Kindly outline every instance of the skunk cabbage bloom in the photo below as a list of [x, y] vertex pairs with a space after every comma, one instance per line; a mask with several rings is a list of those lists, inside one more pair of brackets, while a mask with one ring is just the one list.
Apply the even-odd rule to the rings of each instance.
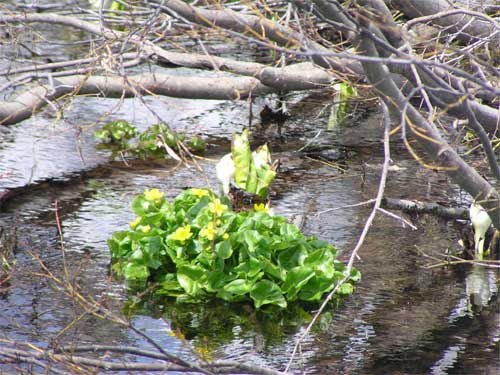
[[262, 145], [264, 146], [260, 146], [257, 150], [252, 152], [252, 157], [254, 164], [257, 169], [259, 169], [267, 165], [269, 166], [271, 163], [271, 158], [269, 150], [267, 145]]
[[216, 168], [216, 174], [217, 178], [221, 181], [223, 193], [227, 195], [229, 192], [230, 183], [234, 181], [235, 170], [235, 166], [232, 158], [232, 154], [228, 153], [217, 163]]
[[492, 222], [487, 212], [479, 205], [474, 202], [470, 205], [469, 214], [472, 224], [474, 228], [474, 232], [475, 252], [480, 256], [478, 257], [482, 259], [484, 247], [485, 235], [489, 228]]

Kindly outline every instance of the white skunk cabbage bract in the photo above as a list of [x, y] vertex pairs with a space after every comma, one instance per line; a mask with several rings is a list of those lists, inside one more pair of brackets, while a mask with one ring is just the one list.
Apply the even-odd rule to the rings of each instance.
[[482, 258], [485, 239], [486, 234], [492, 222], [487, 212], [477, 203], [473, 202], [470, 207], [469, 212], [470, 219], [472, 224], [474, 228], [474, 232], [475, 252]]
[[251, 152], [249, 140], [249, 132], [245, 129], [241, 135], [233, 134], [232, 147], [231, 153], [224, 156], [219, 162], [216, 167], [216, 173], [217, 177], [222, 183], [222, 187], [224, 194], [228, 194], [230, 185], [233, 181], [237, 187], [250, 193], [258, 195], [263, 198], [267, 198], [269, 186], [273, 181], [277, 173], [272, 169], [269, 148], [265, 145], [261, 146], [256, 150]]
[[232, 157], [231, 153], [228, 153], [217, 163], [216, 168], [216, 175], [219, 180], [222, 184], [222, 189], [224, 194], [227, 195], [229, 191], [230, 185], [234, 180], [235, 170], [235, 166]]

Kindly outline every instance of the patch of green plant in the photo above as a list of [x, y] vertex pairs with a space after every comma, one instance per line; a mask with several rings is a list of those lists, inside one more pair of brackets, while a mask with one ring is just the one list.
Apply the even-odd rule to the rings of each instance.
[[356, 87], [350, 85], [344, 82], [334, 85], [334, 87], [337, 92], [334, 98], [334, 102], [331, 108], [331, 111], [327, 126], [328, 130], [333, 130], [337, 125], [341, 125], [347, 117], [348, 112], [350, 108], [350, 101], [358, 95]]
[[[172, 297], [184, 302], [196, 302], [214, 296], [230, 302], [251, 301], [257, 309], [267, 305], [274, 305], [284, 308], [292, 301], [319, 301], [325, 293], [329, 293], [346, 274], [347, 268], [336, 259], [336, 250], [327, 242], [303, 235], [296, 226], [288, 223], [284, 217], [269, 215], [263, 206], [254, 210], [238, 212], [231, 211], [229, 199], [219, 197], [208, 189], [188, 189], [170, 202], [164, 198], [164, 194], [157, 189], [150, 189], [135, 198], [131, 206], [138, 218], [130, 224], [130, 230], [115, 232], [107, 242], [111, 251], [114, 272], [131, 281], [141, 282], [146, 280], [158, 283], [157, 293]], [[354, 291], [354, 284], [360, 277], [360, 273], [352, 268], [348, 281], [339, 288], [338, 295], [348, 295]]]
[[[202, 154], [206, 148], [206, 144], [201, 138], [194, 136], [188, 141], [185, 140], [185, 136], [169, 129], [167, 125], [160, 123], [151, 126], [142, 133], [139, 133], [135, 127], [126, 121], [121, 120], [117, 121], [112, 121], [104, 125], [102, 129], [95, 132], [94, 135], [103, 142], [98, 148], [104, 149], [108, 149], [112, 151], [112, 157], [114, 158], [118, 152], [126, 155], [137, 156], [143, 158], [159, 158], [168, 156], [170, 149], [178, 153], [181, 144], [191, 152], [198, 154]], [[129, 141], [138, 136], [137, 142], [131, 144]]]
[[277, 173], [272, 169], [270, 152], [267, 145], [260, 146], [256, 151], [251, 151], [249, 140], [249, 132], [246, 128], [241, 135], [233, 134], [231, 153], [235, 171], [234, 177], [234, 181], [238, 187], [250, 193], [259, 195], [263, 198], [267, 198], [269, 188]]
[[136, 128], [132, 125], [131, 125], [126, 121], [120, 120], [115, 121], [111, 121], [106, 124], [99, 130], [94, 133], [95, 137], [102, 141], [104, 143], [112, 144], [121, 146], [123, 148], [128, 148], [128, 142], [139, 134]]

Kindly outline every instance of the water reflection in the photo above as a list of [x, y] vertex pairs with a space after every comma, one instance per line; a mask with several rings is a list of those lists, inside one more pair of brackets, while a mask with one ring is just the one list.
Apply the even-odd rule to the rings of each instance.
[[[360, 253], [361, 261], [357, 264], [364, 276], [355, 294], [346, 300], [330, 306], [302, 345], [294, 370], [300, 371], [301, 365], [309, 373], [385, 374], [402, 372], [415, 373], [481, 373], [500, 364], [497, 354], [500, 333], [499, 314], [496, 308], [498, 271], [480, 268], [431, 271], [423, 268], [425, 262], [415, 249], [428, 254], [441, 253], [454, 246], [457, 240], [447, 225], [431, 218], [419, 218], [417, 232], [402, 227], [400, 222], [386, 216], [378, 216]], [[58, 199], [69, 269], [85, 292], [117, 311], [131, 314], [133, 323], [145, 331], [166, 348], [187, 358], [225, 358], [249, 361], [283, 369], [290, 356], [296, 339], [301, 336], [316, 306], [297, 306], [285, 312], [268, 315], [244, 305], [230, 305], [217, 301], [196, 305], [182, 305], [152, 296], [140, 296], [120, 280], [113, 279], [109, 272], [109, 253], [105, 242], [112, 232], [126, 227], [133, 217], [129, 202], [146, 188], [159, 187], [171, 199], [187, 186], [219, 188], [213, 176], [213, 162], [201, 161], [203, 172], [168, 162], [154, 166], [149, 162], [130, 167], [112, 167], [92, 180], [80, 179], [64, 185], [51, 185], [25, 194], [12, 202], [0, 216], [1, 221], [12, 224], [16, 215], [20, 220], [17, 263], [22, 271], [35, 271], [39, 268], [29, 253], [35, 251], [56, 274], [62, 275], [63, 265], [53, 209], [53, 200]], [[380, 171], [378, 167], [382, 159], [375, 157], [380, 144], [369, 141], [377, 138], [375, 125], [371, 124], [367, 141], [345, 160], [346, 173], [325, 164], [289, 153], [305, 140], [270, 138], [287, 159], [286, 170], [276, 181], [274, 205], [276, 212], [290, 217], [298, 214], [305, 215], [305, 231], [335, 244], [343, 255], [351, 250], [369, 212], [365, 206], [326, 212], [318, 216], [314, 213], [368, 200], [374, 196]], [[112, 323], [86, 316], [72, 323], [82, 313], [71, 301], [27, 273], [15, 275], [15, 286], [0, 301], [2, 338], [33, 341], [44, 346], [65, 327], [71, 325], [71, 330], [59, 339], [64, 342], [127, 344], [148, 347], [145, 339]], [[412, 160], [394, 157], [399, 170], [391, 170], [386, 193], [392, 197], [440, 200], [457, 195], [438, 174], [418, 168]], [[12, 128], [16, 145], [6, 144], [0, 155], [9, 157], [7, 165], [14, 165], [15, 155], [24, 153], [21, 143], [23, 136], [33, 144], [43, 133], [33, 136], [27, 128]], [[32, 165], [32, 154], [28, 162], [19, 164], [20, 176], [26, 178]], [[56, 173], [62, 161], [56, 161], [52, 170], [48, 161], [40, 170]], [[75, 142], [62, 143], [61, 155], [73, 149]], [[85, 160], [101, 160], [89, 146]], [[75, 137], [70, 128], [53, 137]], [[82, 169], [81, 161], [78, 157], [67, 163]], [[44, 150], [44, 145], [38, 142], [37, 155]], [[189, 120], [178, 115], [179, 124]], [[214, 123], [220, 120], [220, 114], [214, 114]], [[347, 138], [340, 128], [338, 136]], [[323, 141], [332, 142], [329, 134]]]
[[480, 311], [483, 307], [487, 307], [492, 298], [498, 291], [496, 276], [494, 271], [483, 266], [477, 265], [473, 265], [465, 280], [467, 297], [468, 302], [467, 305], [469, 314]]

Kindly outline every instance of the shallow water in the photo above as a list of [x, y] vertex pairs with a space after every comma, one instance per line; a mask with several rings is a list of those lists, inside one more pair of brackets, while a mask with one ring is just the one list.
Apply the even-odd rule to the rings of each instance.
[[[110, 163], [106, 152], [96, 151], [93, 132], [106, 121], [125, 118], [141, 130], [158, 121], [151, 109], [175, 129], [205, 136], [209, 144], [209, 158], [217, 159], [229, 150], [230, 134], [249, 124], [248, 103], [160, 98], [145, 98], [146, 105], [130, 98], [121, 106], [117, 100], [78, 98], [65, 108], [63, 118], [55, 119], [48, 110], [16, 126], [0, 127], [0, 193], [10, 190], [17, 192], [0, 210], [0, 227], [15, 240], [15, 262], [8, 290], [0, 295], [0, 340], [32, 343], [45, 348], [52, 343], [133, 345], [150, 349], [144, 338], [112, 322], [82, 314], [81, 308], [34, 273], [40, 272], [40, 259], [56, 277], [65, 277], [65, 271], [86, 295], [99, 301], [118, 313], [129, 310], [133, 324], [151, 336], [168, 350], [189, 359], [237, 359], [284, 370], [294, 346], [314, 313], [315, 306], [292, 306], [289, 311], [272, 315], [256, 312], [246, 305], [231, 305], [218, 301], [197, 305], [177, 305], [172, 301], [146, 297], [139, 299], [122, 281], [111, 278], [106, 241], [113, 232], [125, 228], [134, 217], [129, 203], [146, 188], [159, 187], [171, 199], [188, 186], [219, 188], [213, 177], [214, 162], [206, 160], [199, 162], [204, 172], [169, 161], [158, 162]], [[354, 294], [342, 302], [329, 306], [301, 347], [301, 351], [292, 367], [294, 372], [328, 374], [496, 374], [500, 372], [500, 313], [498, 301], [499, 271], [468, 266], [430, 269], [424, 267], [443, 259], [443, 253], [458, 249], [456, 229], [449, 223], [425, 216], [417, 219], [415, 231], [397, 219], [379, 214], [360, 252], [361, 260], [355, 263], [364, 275]], [[273, 202], [277, 214], [292, 218], [304, 216], [304, 231], [333, 243], [339, 250], [341, 259], [345, 259], [354, 247], [370, 210], [367, 206], [334, 209], [367, 201], [375, 197], [382, 159], [380, 114], [369, 108], [361, 108], [358, 116], [333, 131], [327, 131], [329, 96], [320, 94], [296, 94], [287, 96], [291, 116], [280, 129], [276, 123], [261, 124], [258, 114], [267, 101], [257, 98], [254, 109], [253, 133], [256, 145], [268, 141], [275, 158], [282, 158], [282, 171], [274, 185]], [[447, 181], [445, 175], [421, 168], [411, 159], [396, 138], [392, 144], [393, 160], [385, 196], [465, 204], [466, 195]], [[343, 157], [328, 164], [295, 152], [307, 144], [316, 151], [327, 149]], [[64, 259], [56, 224], [54, 205], [56, 200], [64, 239]], [[14, 369], [0, 363], [0, 373]]]
[[[145, 188], [159, 187], [172, 199], [185, 187], [218, 186], [213, 177], [213, 162], [202, 161], [203, 174], [194, 167], [176, 166], [174, 162], [140, 163], [134, 167], [114, 163], [95, 169], [105, 158], [91, 149], [92, 139], [89, 135], [85, 160], [94, 160], [94, 172], [81, 178], [73, 177], [65, 183], [46, 182], [37, 188], [28, 189], [7, 204], [0, 216], [5, 229], [17, 228], [16, 264], [10, 290], [0, 298], [0, 331], [3, 339], [32, 342], [45, 348], [52, 337], [62, 343], [105, 343], [149, 347], [144, 339], [113, 323], [86, 316], [73, 323], [82, 311], [60, 292], [48, 287], [46, 281], [28, 274], [39, 269], [34, 253], [57, 275], [62, 276], [64, 264], [54, 216], [54, 201], [57, 200], [63, 229], [66, 264], [69, 273], [85, 293], [121, 312], [122, 304], [131, 305], [133, 323], [173, 352], [191, 358], [239, 359], [283, 369], [289, 359], [295, 341], [305, 328], [315, 308], [295, 308], [287, 313], [270, 317], [245, 305], [232, 306], [216, 301], [206, 305], [176, 305], [173, 301], [150, 298], [137, 300], [121, 281], [111, 279], [109, 272], [109, 253], [105, 242], [112, 232], [126, 227], [133, 218], [129, 202]], [[493, 373], [499, 368], [498, 345], [500, 330], [497, 291], [498, 272], [479, 268], [424, 269], [430, 261], [418, 254], [442, 254], [448, 249], [457, 249], [454, 228], [430, 217], [421, 217], [416, 231], [387, 216], [379, 215], [360, 253], [362, 259], [356, 264], [364, 276], [355, 293], [336, 307], [329, 307], [302, 346], [302, 350], [293, 367], [296, 372], [323, 373], [385, 374], [392, 373], [474, 374]], [[287, 132], [286, 122], [281, 136], [268, 129], [264, 135], [283, 158], [283, 172], [275, 183], [274, 205], [277, 213], [290, 217], [305, 214], [304, 231], [329, 241], [338, 247], [343, 258], [353, 248], [370, 209], [364, 206], [324, 212], [334, 208], [366, 201], [375, 195], [380, 170], [379, 115], [373, 112], [363, 120], [366, 133], [358, 133], [359, 145], [348, 143], [349, 157], [340, 163], [345, 172], [340, 172], [336, 167], [287, 152], [297, 149], [326, 124], [325, 117], [307, 124], [302, 136], [296, 136], [294, 119], [289, 119], [291, 134]], [[386, 196], [438, 200], [454, 199], [458, 202], [463, 198], [455, 189], [449, 189], [443, 176], [422, 169], [409, 159], [396, 155], [401, 146], [395, 145], [393, 169], [390, 173]], [[15, 152], [27, 159], [19, 143], [27, 140], [24, 125], [10, 128], [2, 149], [3, 170], [13, 163]], [[341, 144], [354, 130], [354, 124], [332, 133], [324, 132], [317, 142]], [[73, 149], [74, 159], [66, 159], [56, 178], [82, 168], [77, 151]], [[39, 159], [46, 178], [54, 174], [48, 157]], [[316, 103], [304, 109], [303, 117], [313, 118], [320, 109]], [[55, 144], [56, 140], [40, 136], [37, 141], [41, 150]], [[2, 182], [4, 187], [21, 186], [24, 180], [10, 178]], [[25, 165], [16, 163], [16, 176], [26, 176]], [[73, 138], [71, 132], [58, 132], [57, 137]], [[60, 335], [61, 330], [71, 324], [69, 331]], [[71, 155], [71, 146], [61, 151]], [[219, 140], [226, 135], [214, 132]], [[199, 116], [203, 119], [203, 105]]]

